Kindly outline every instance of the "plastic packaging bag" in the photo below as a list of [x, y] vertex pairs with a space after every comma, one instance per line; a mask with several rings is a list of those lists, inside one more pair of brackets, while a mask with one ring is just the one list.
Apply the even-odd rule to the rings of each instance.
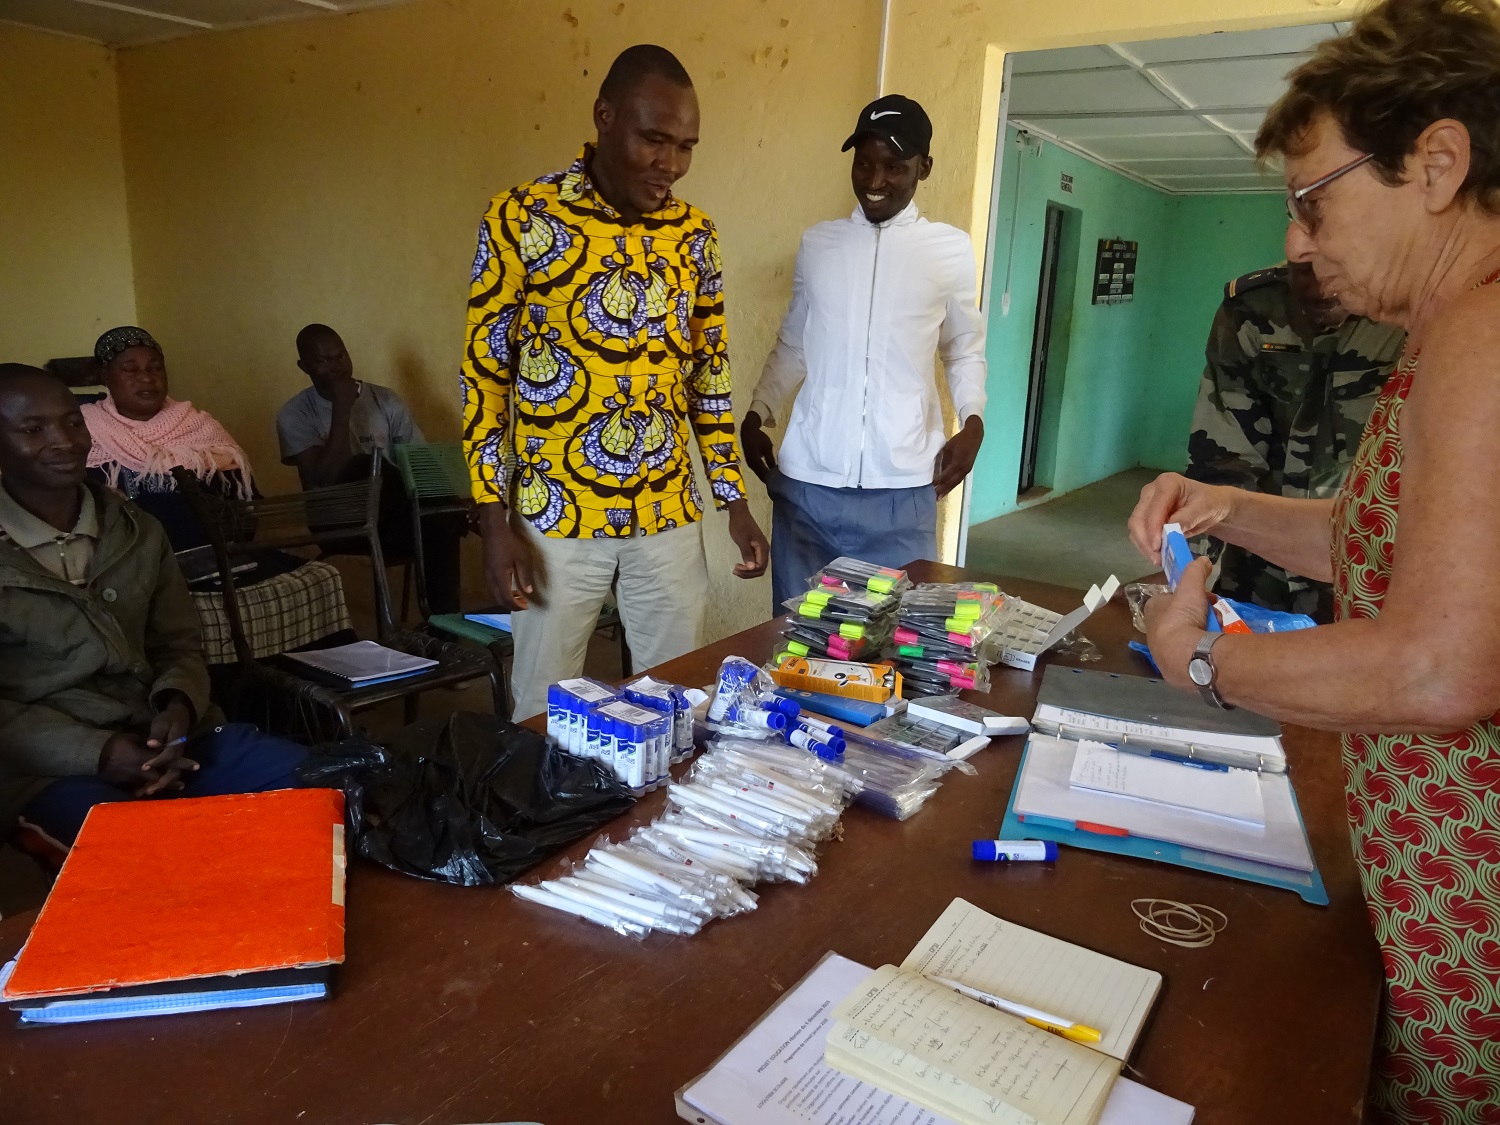
[[[1228, 598], [1222, 600], [1230, 606], [1254, 633], [1274, 633], [1295, 631], [1317, 626], [1317, 621], [1306, 615], [1274, 610]], [[1124, 590], [1131, 612], [1134, 628], [1141, 633], [1147, 632], [1144, 616], [1145, 605], [1153, 597], [1171, 592], [1166, 585], [1146, 583], [1130, 583]]]
[[[651, 824], [634, 829], [625, 841], [594, 846], [584, 863], [557, 877], [511, 888], [520, 897], [597, 923], [626, 936], [639, 937], [653, 930], [682, 935], [694, 934], [709, 921], [755, 908], [756, 899], [747, 886], [763, 881], [806, 882], [817, 873], [815, 845], [837, 832], [838, 819], [858, 786], [844, 774], [804, 751], [773, 742], [717, 738], [684, 779], [668, 788], [669, 811]], [[731, 686], [738, 683], [742, 673], [730, 668]]]
[[347, 825], [354, 852], [402, 874], [467, 886], [509, 882], [550, 855], [620, 815], [634, 804], [629, 792], [596, 764], [550, 746], [543, 736], [492, 715], [460, 712], [443, 719], [422, 720], [405, 728], [384, 747], [359, 737], [310, 755], [298, 772], [304, 785], [340, 788], [345, 792]]
[[861, 743], [851, 742], [847, 747], [845, 761], [838, 767], [859, 783], [860, 787], [854, 802], [888, 817], [903, 821], [916, 813], [937, 790], [946, 767], [929, 759], [916, 756], [908, 758], [882, 752]]
[[863, 589], [879, 594], [899, 594], [911, 586], [906, 570], [881, 566], [842, 555], [828, 564], [810, 578], [808, 584], [810, 588], [846, 586], [850, 588]]
[[1127, 584], [1123, 589], [1130, 609], [1133, 625], [1137, 632], [1143, 633], [1147, 632], [1144, 616], [1145, 604], [1156, 596], [1170, 593], [1167, 585], [1156, 583], [1143, 583], [1138, 582]]

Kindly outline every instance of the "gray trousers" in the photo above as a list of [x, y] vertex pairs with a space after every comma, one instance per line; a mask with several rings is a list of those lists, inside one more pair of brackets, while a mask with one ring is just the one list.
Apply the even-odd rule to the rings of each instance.
[[524, 521], [518, 521], [537, 551], [541, 572], [529, 609], [512, 614], [514, 653], [512, 683], [515, 722], [545, 711], [547, 686], [582, 673], [588, 642], [612, 584], [617, 583], [618, 606], [636, 671], [642, 671], [698, 648], [709, 585], [700, 524], [654, 534], [624, 538], [574, 539], [543, 536]]
[[883, 566], [902, 567], [917, 559], [937, 560], [936, 523], [936, 494], [931, 485], [897, 489], [834, 488], [798, 481], [774, 470], [766, 485], [773, 502], [771, 569], [775, 615], [783, 613], [782, 603], [807, 589], [807, 578], [837, 557], [848, 556]]

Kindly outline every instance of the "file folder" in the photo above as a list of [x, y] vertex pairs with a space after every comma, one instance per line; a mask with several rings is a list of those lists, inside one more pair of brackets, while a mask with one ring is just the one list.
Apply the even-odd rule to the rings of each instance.
[[[1032, 746], [1028, 738], [998, 838], [1042, 840], [1100, 852], [1147, 859], [1293, 891], [1309, 903], [1326, 907], [1330, 900], [1314, 859], [1307, 871], [1132, 834], [1103, 823], [1091, 823], [1029, 814], [1023, 818], [1015, 810]], [[1293, 789], [1290, 795], [1299, 826], [1302, 820]]]

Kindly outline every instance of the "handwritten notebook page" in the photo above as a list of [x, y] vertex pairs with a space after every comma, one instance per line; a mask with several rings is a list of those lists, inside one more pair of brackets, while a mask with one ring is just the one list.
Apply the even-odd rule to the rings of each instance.
[[990, 915], [962, 899], [955, 899], [908, 955], [901, 968], [911, 972], [947, 978], [997, 996], [1040, 1009], [1101, 1031], [1101, 1040], [1093, 1049], [1123, 1062], [1129, 1056], [1162, 983], [1161, 974], [1065, 942]]
[[[1095, 1125], [1119, 1069], [1118, 1061], [1034, 1027], [1013, 1016], [991, 1009], [918, 975], [885, 965], [834, 1010], [836, 1022], [825, 1053], [828, 1064], [841, 1069], [846, 1053], [856, 1055], [872, 1041], [903, 1052], [944, 1073], [947, 1098], [931, 1106], [963, 1123], [997, 1121], [1004, 1105], [1021, 1110], [1042, 1125]], [[878, 1081], [884, 1086], [897, 1075], [883, 1075]]]
[[1236, 820], [1264, 827], [1266, 820], [1258, 771], [1242, 769], [1212, 770], [1120, 751], [1100, 742], [1080, 740], [1070, 775], [1071, 786], [1158, 804], [1163, 804]]

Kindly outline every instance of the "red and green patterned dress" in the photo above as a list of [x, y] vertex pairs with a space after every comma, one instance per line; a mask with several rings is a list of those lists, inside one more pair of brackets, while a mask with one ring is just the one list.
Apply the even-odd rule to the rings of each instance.
[[[1375, 1121], [1409, 1125], [1497, 1125], [1500, 1121], [1500, 727], [1495, 716], [1453, 736], [1345, 734], [1343, 752], [1353, 849], [1384, 964], [1386, 983], [1372, 1094]], [[1403, 406], [1419, 370], [1420, 352], [1404, 357], [1379, 398], [1333, 513], [1335, 595], [1339, 619], [1372, 618], [1379, 615], [1389, 582], [1399, 512], [1402, 457], [1400, 425]]]

